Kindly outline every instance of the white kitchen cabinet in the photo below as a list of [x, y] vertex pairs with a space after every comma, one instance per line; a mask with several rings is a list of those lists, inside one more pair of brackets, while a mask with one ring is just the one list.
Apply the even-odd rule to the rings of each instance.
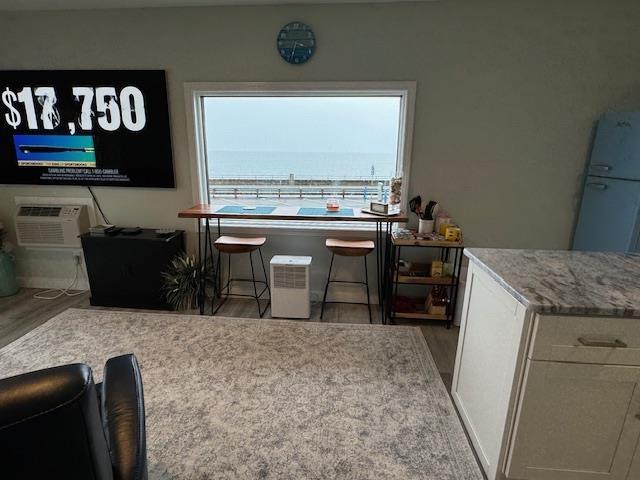
[[471, 264], [468, 272], [460, 333], [453, 379], [452, 395], [464, 422], [479, 459], [489, 478], [499, 478], [499, 464], [503, 459], [506, 439], [505, 432], [508, 428], [507, 422], [512, 406], [510, 402], [517, 368], [521, 361], [525, 315], [524, 308], [484, 272]]
[[[494, 276], [486, 266], [471, 260], [469, 267], [452, 388], [452, 395], [488, 480], [640, 480], [640, 317], [629, 318], [616, 312], [611, 316], [557, 313], [561, 308], [554, 304], [549, 312], [541, 310], [504, 283], [510, 278], [506, 271]], [[540, 294], [532, 288], [530, 292], [523, 288], [524, 294]]]
[[506, 470], [507, 478], [551, 480], [559, 479], [578, 480], [587, 478], [595, 480], [625, 480], [640, 436], [640, 421], [636, 417], [640, 412], [640, 367], [630, 367], [603, 365], [562, 363], [542, 361], [529, 361], [526, 368], [523, 389], [516, 416], [517, 420]]

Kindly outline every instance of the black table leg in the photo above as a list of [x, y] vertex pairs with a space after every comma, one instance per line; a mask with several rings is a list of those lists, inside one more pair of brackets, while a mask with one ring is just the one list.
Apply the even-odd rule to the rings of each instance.
[[392, 222], [387, 222], [385, 231], [384, 246], [383, 271], [383, 276], [382, 296], [384, 299], [383, 304], [385, 308], [383, 310], [385, 314], [383, 314], [383, 323], [387, 325], [388, 321], [386, 313], [388, 309], [388, 303], [391, 301], [390, 296], [390, 283], [392, 274], [391, 270], [392, 264], [391, 266], [392, 241], [391, 243], [392, 226]]
[[[214, 259], [213, 243], [210, 239], [210, 254], [212, 269], [211, 268], [212, 276], [215, 269], [216, 265]], [[215, 277], [212, 279], [214, 280], [213, 285], [213, 292], [214, 296], [218, 295], [219, 293], [219, 287], [220, 286], [215, 283]]]
[[[201, 269], [198, 273], [199, 282], [198, 289], [198, 300], [200, 312], [202, 316], [204, 313], [204, 303], [203, 299], [204, 295], [204, 282], [203, 273]], [[202, 253], [201, 222], [201, 218], [197, 218], [198, 230], [198, 239], [197, 237], [198, 245], [198, 254], [197, 265], [201, 267]]]
[[394, 300], [397, 296], [398, 288], [398, 283], [394, 276], [399, 271], [400, 247], [396, 246], [391, 243], [390, 248], [391, 252], [390, 257], [390, 269], [388, 291], [386, 302], [386, 314], [387, 324], [394, 324]]
[[457, 304], [457, 297], [459, 288], [461, 269], [463, 258], [463, 248], [456, 248], [455, 251], [454, 270], [455, 284], [452, 288], [451, 299], [450, 299], [452, 307], [451, 308], [451, 312], [450, 321], [448, 325], [449, 329], [455, 320], [455, 316]]
[[383, 281], [382, 260], [383, 256], [382, 245], [382, 226], [381, 222], [376, 222], [376, 261], [377, 283], [378, 301], [380, 310], [381, 318], [381, 323], [385, 324], [384, 323], [385, 319], [384, 314], [385, 309], [384, 305], [383, 286]]
[[209, 220], [207, 217], [205, 220], [205, 227], [204, 250], [204, 257], [203, 262], [201, 266], [201, 288], [202, 292], [201, 307], [201, 312], [204, 313], [205, 304], [206, 300], [206, 284], [207, 278], [208, 256], [208, 252], [210, 248], [210, 229]]

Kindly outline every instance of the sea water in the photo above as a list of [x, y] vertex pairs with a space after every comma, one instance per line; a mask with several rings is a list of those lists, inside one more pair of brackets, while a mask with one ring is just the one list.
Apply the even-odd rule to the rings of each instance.
[[330, 152], [272, 152], [208, 151], [208, 159], [209, 178], [238, 179], [263, 178], [288, 178], [291, 174], [296, 179], [380, 179], [387, 180], [395, 175], [396, 169], [396, 153]]

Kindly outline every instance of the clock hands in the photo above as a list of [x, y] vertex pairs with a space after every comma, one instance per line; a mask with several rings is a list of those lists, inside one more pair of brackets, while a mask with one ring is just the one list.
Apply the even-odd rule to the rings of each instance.
[[295, 52], [296, 49], [298, 45], [303, 45], [301, 44], [300, 44], [296, 41], [294, 41], [294, 44], [292, 52], [290, 56], [290, 59], [293, 59]]

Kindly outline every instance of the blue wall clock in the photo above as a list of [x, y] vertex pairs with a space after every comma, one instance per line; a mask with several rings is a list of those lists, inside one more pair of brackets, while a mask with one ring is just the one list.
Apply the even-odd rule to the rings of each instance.
[[283, 27], [280, 31], [277, 38], [277, 48], [281, 57], [290, 64], [297, 65], [303, 64], [309, 60], [315, 51], [316, 44], [315, 35], [309, 26], [301, 22], [291, 22]]

